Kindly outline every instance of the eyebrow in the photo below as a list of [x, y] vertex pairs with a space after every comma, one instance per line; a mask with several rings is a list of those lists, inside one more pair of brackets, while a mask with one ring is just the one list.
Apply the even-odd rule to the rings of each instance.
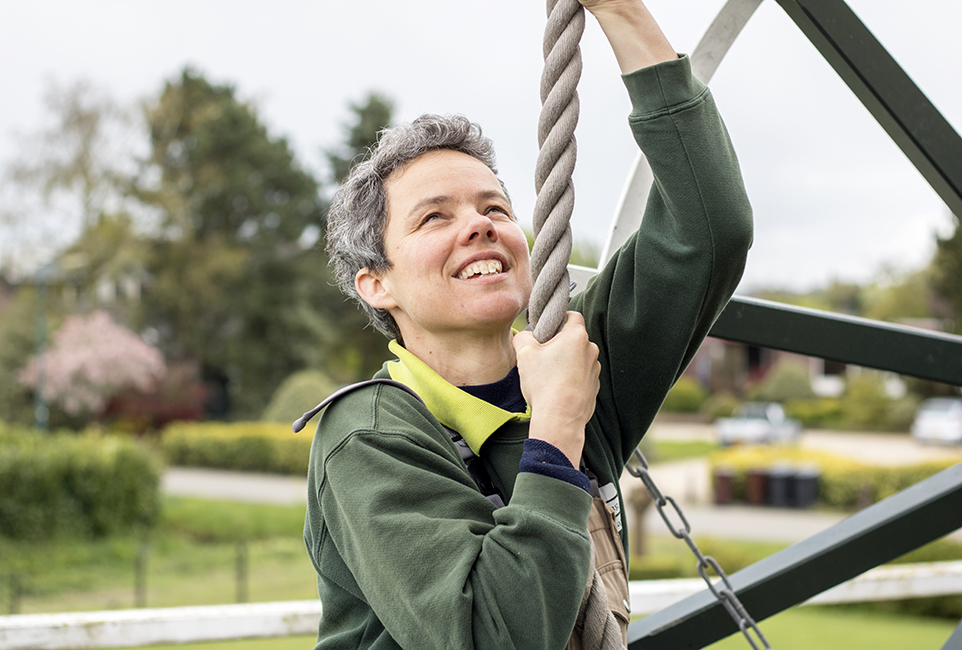
[[[405, 221], [410, 221], [424, 209], [431, 206], [438, 206], [453, 201], [453, 197], [446, 195], [437, 195], [439, 196], [428, 197], [418, 202], [409, 212], [406, 217]], [[506, 202], [510, 208], [511, 202], [504, 192], [492, 189], [479, 192], [475, 196], [475, 200], [488, 200], [497, 199]]]

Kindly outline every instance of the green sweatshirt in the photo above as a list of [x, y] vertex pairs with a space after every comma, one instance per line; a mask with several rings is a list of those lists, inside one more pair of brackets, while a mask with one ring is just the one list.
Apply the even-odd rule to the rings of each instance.
[[[592, 499], [583, 490], [563, 481], [517, 470], [528, 425], [526, 414], [499, 414], [419, 367], [416, 358], [402, 350], [377, 376], [392, 376], [414, 388], [428, 406], [395, 386], [375, 385], [347, 394], [326, 409], [315, 433], [310, 462], [305, 541], [318, 576], [318, 591], [324, 607], [316, 648], [499, 649], [562, 649], [569, 638], [589, 573], [590, 550], [585, 527]], [[618, 480], [625, 462], [649, 426], [670, 387], [684, 369], [739, 282], [751, 237], [751, 212], [729, 138], [706, 87], [692, 77], [687, 57], [623, 76], [634, 106], [628, 123], [656, 178], [641, 227], [570, 306], [584, 314], [590, 339], [600, 347], [601, 385], [595, 412], [586, 429], [584, 457], [620, 517], [622, 542], [628, 544]], [[441, 423], [461, 432], [479, 455], [508, 505], [497, 510], [476, 488]]]

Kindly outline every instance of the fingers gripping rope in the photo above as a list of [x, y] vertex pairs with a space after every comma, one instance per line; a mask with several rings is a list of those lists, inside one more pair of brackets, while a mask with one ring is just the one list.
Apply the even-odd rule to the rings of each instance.
[[534, 284], [528, 315], [538, 341], [543, 343], [552, 338], [564, 323], [569, 295], [568, 263], [572, 244], [570, 220], [574, 205], [574, 190], [571, 178], [576, 161], [576, 145], [574, 134], [580, 107], [576, 88], [581, 75], [582, 65], [579, 43], [585, 24], [584, 11], [577, 0], [547, 0], [548, 17], [544, 39], [545, 66], [541, 81], [542, 109], [538, 134], [540, 150], [536, 166], [535, 185], [538, 194], [534, 210], [534, 225], [535, 241], [531, 259]]

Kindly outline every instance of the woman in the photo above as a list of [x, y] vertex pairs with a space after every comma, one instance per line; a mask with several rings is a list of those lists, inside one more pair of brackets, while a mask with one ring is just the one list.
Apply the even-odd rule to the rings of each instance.
[[[315, 569], [324, 610], [316, 648], [580, 648], [579, 609], [592, 566], [591, 528], [596, 548], [613, 539], [614, 553], [595, 557], [615, 617], [627, 625], [625, 530], [618, 480], [623, 466], [740, 279], [751, 236], [751, 215], [730, 141], [706, 88], [691, 76], [687, 58], [677, 57], [641, 0], [581, 0], [603, 27], [616, 55], [634, 106], [628, 121], [652, 168], [656, 180], [641, 228], [571, 303], [567, 323], [557, 336], [542, 346], [528, 332], [514, 333], [510, 325], [527, 304], [531, 288], [526, 242], [496, 172], [490, 142], [466, 119], [428, 116], [385, 132], [369, 160], [357, 166], [337, 194], [329, 215], [328, 246], [340, 285], [366, 309], [398, 357], [376, 375], [403, 385], [371, 384], [340, 397], [325, 410], [312, 447], [305, 539]], [[462, 437], [480, 460], [482, 480], [473, 479], [451, 437]], [[490, 482], [505, 506], [499, 507], [478, 490], [481, 482]]]

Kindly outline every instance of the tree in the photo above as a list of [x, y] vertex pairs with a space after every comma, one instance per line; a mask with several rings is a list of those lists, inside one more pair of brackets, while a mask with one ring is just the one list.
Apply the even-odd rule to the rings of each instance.
[[[339, 294], [322, 306], [327, 321], [339, 323], [334, 338], [328, 341], [326, 348], [327, 356], [332, 366], [328, 368], [333, 375], [347, 382], [365, 379], [375, 372], [389, 356], [384, 336], [371, 327], [367, 316], [354, 302]], [[329, 150], [325, 153], [331, 169], [328, 185], [336, 186], [347, 176], [354, 165], [364, 160], [376, 142], [379, 132], [390, 125], [393, 106], [391, 100], [373, 92], [361, 103], [356, 103], [349, 106], [353, 116], [344, 128], [344, 144]], [[325, 277], [333, 284], [333, 277], [326, 268]]]
[[945, 238], [937, 237], [937, 250], [932, 265], [934, 275], [933, 285], [937, 294], [944, 299], [954, 316], [953, 332], [962, 334], [962, 229], [957, 220], [956, 228], [952, 236]]
[[66, 319], [58, 331], [49, 350], [41, 358], [33, 357], [20, 374], [20, 380], [34, 390], [41, 390], [46, 399], [59, 404], [71, 415], [99, 416], [110, 398], [126, 389], [131, 388], [147, 391], [165, 375], [166, 367], [161, 353], [128, 329], [115, 323], [105, 312], [98, 311], [88, 317], [72, 316]]
[[[17, 372], [28, 363], [32, 352], [36, 349], [36, 329], [37, 307], [36, 293], [31, 289], [20, 289], [13, 296], [9, 303], [5, 304], [0, 315], [0, 420], [8, 424], [30, 425], [34, 423], [33, 397], [28, 387], [17, 379]], [[0, 295], [13, 289], [6, 286], [0, 286]]]
[[794, 399], [809, 399], [815, 396], [812, 388], [808, 371], [806, 365], [785, 359], [780, 363], [762, 380], [750, 388], [748, 392], [748, 398], [754, 401], [764, 401], [783, 402]]
[[331, 323], [317, 317], [317, 307], [334, 299], [335, 290], [320, 277], [327, 265], [322, 251], [311, 248], [307, 235], [318, 230], [322, 215], [318, 181], [298, 164], [285, 138], [271, 136], [252, 105], [239, 99], [233, 86], [213, 84], [197, 72], [186, 68], [179, 77], [166, 83], [160, 95], [145, 108], [151, 149], [135, 188], [139, 198], [159, 211], [159, 235], [151, 244], [146, 263], [151, 282], [146, 291], [145, 322], [154, 325], [170, 360], [198, 362], [210, 384], [227, 384], [235, 416], [258, 415], [276, 386], [289, 374], [304, 367]]
[[[9, 163], [5, 172], [11, 192], [18, 195], [4, 206], [4, 221], [11, 226], [22, 253], [39, 248], [46, 254], [52, 253], [50, 244], [59, 247], [69, 243], [68, 237], [83, 233], [94, 226], [99, 214], [122, 209], [133, 160], [128, 144], [135, 126], [128, 111], [116, 103], [109, 95], [85, 81], [62, 87], [50, 82], [45, 92], [44, 103], [50, 124], [38, 133], [20, 137], [17, 148], [18, 158]], [[36, 264], [39, 260], [30, 258], [29, 263]]]
[[331, 168], [330, 179], [335, 184], [340, 184], [347, 177], [354, 165], [366, 158], [372, 146], [376, 143], [378, 133], [391, 124], [393, 104], [388, 98], [376, 93], [370, 93], [363, 103], [354, 103], [349, 107], [353, 114], [351, 123], [344, 127], [345, 137], [343, 144], [324, 152]]
[[864, 289], [863, 310], [861, 315], [870, 319], [896, 322], [908, 319], [918, 319], [931, 318], [933, 314], [930, 270], [927, 268], [903, 274], [896, 271], [885, 271], [883, 278]]

